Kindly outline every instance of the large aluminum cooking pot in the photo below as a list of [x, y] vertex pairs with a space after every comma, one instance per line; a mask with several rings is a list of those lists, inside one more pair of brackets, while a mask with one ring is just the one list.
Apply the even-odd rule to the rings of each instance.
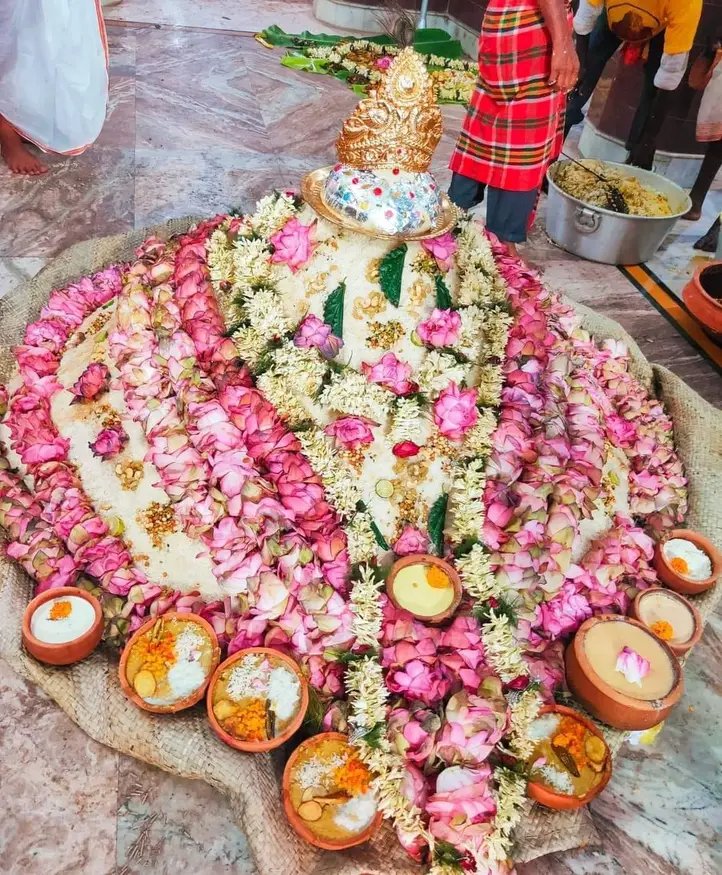
[[643, 185], [667, 197], [673, 212], [671, 216], [649, 217], [622, 214], [586, 203], [566, 193], [554, 183], [555, 170], [570, 162], [561, 160], [547, 170], [549, 185], [546, 215], [546, 230], [551, 240], [566, 250], [585, 259], [608, 264], [636, 264], [650, 260], [677, 220], [691, 208], [691, 200], [682, 188], [656, 173], [631, 166], [608, 162], [603, 162], [608, 166], [616, 169], [629, 176], [636, 176]]

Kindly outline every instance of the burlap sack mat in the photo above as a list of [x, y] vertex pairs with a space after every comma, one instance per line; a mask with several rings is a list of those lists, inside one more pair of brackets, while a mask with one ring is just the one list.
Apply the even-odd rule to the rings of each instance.
[[[101, 651], [77, 666], [61, 669], [48, 668], [27, 657], [21, 647], [21, 615], [31, 595], [31, 580], [13, 563], [0, 557], [0, 654], [18, 673], [39, 685], [92, 738], [110, 747], [183, 777], [205, 780], [227, 796], [236, 819], [247, 836], [260, 875], [419, 875], [419, 868], [408, 860], [388, 826], [369, 845], [343, 853], [318, 852], [299, 840], [287, 825], [280, 803], [279, 777], [283, 764], [282, 755], [243, 755], [222, 744], [212, 733], [201, 706], [173, 717], [157, 717], [141, 712], [124, 698], [117, 679], [117, 659]], [[664, 400], [676, 423], [676, 441], [690, 481], [690, 525], [722, 544], [722, 416], [666, 369], [649, 364], [631, 339], [619, 325], [579, 305], [585, 326], [597, 336], [623, 339], [630, 346], [635, 374]], [[134, 247], [153, 232], [164, 238], [187, 228], [190, 220], [175, 220], [162, 226], [95, 240], [73, 246], [52, 261], [40, 274], [0, 301], [0, 380], [6, 380], [13, 367], [11, 347], [20, 341], [24, 326], [37, 317], [51, 290], [111, 263], [132, 259]], [[555, 813], [531, 805], [516, 837], [515, 858], [520, 861], [594, 842], [597, 836], [589, 812]], [[715, 590], [696, 601], [705, 618], [712, 611], [718, 597]], [[615, 733], [610, 742], [617, 749], [622, 735]]]

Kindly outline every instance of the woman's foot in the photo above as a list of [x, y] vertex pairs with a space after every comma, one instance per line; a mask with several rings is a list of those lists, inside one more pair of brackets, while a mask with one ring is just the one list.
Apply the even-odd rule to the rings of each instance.
[[510, 255], [518, 259], [519, 255], [517, 244], [512, 242], [506, 242], [505, 244], [507, 248]]
[[685, 214], [681, 218], [686, 221], [698, 221], [701, 217], [702, 212], [701, 208], [693, 205], [691, 209]]
[[38, 159], [26, 149], [19, 134], [4, 118], [0, 116], [0, 154], [11, 171], [16, 174], [27, 175], [41, 175], [47, 172], [48, 168]]

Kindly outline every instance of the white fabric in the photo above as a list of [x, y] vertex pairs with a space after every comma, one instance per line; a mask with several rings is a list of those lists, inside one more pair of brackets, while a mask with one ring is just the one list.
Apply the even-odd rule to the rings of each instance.
[[696, 135], [698, 141], [707, 142], [722, 140], [722, 58], [715, 66], [711, 78], [704, 91], [698, 113]]
[[661, 90], [672, 91], [676, 89], [681, 82], [686, 70], [689, 52], [673, 54], [663, 54], [660, 62], [660, 66], [654, 78], [654, 85]]
[[590, 34], [594, 27], [599, 16], [602, 12], [604, 8], [604, 4], [600, 4], [596, 6], [591, 5], [587, 0], [580, 0], [579, 8], [574, 17], [574, 31], [578, 34], [584, 36]]
[[0, 112], [19, 132], [45, 150], [61, 153], [76, 152], [91, 144], [99, 135], [105, 119], [108, 85], [104, 27], [99, 4], [94, 0], [0, 0]]

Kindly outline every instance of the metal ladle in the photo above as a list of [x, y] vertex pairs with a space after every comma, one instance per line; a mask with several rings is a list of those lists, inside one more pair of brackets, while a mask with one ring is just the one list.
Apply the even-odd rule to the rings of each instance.
[[560, 155], [593, 175], [605, 185], [607, 192], [607, 198], [608, 208], [618, 213], [628, 214], [629, 210], [624, 195], [620, 189], [603, 176], [562, 151]]

